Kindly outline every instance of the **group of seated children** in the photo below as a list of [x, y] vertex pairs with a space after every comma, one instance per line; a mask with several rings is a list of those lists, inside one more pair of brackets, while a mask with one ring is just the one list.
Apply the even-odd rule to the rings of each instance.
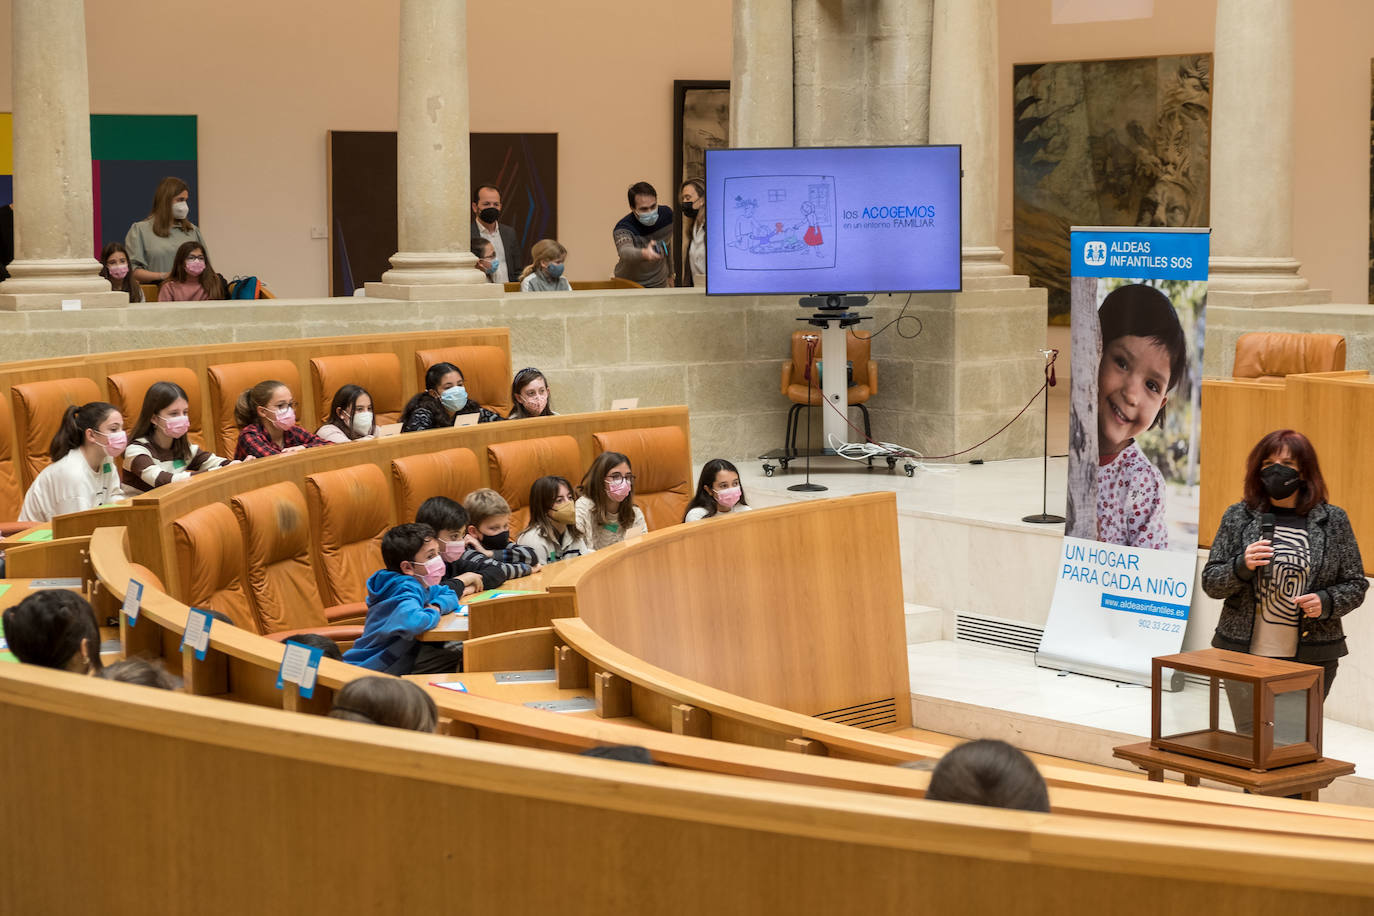
[[[200, 301], [227, 298], [228, 292], [222, 278], [212, 267], [204, 243], [197, 241], [187, 241], [177, 248], [169, 271], [158, 287], [158, 301]], [[100, 276], [110, 282], [112, 290], [127, 293], [131, 302], [144, 302], [145, 298], [141, 285], [135, 278], [128, 251], [123, 243], [111, 242], [102, 248]]]
[[[240, 394], [233, 413], [241, 430], [232, 459], [220, 456], [190, 441], [190, 403], [186, 392], [174, 382], [155, 382], [146, 393], [136, 422], [128, 432], [121, 412], [108, 402], [94, 402], [68, 407], [48, 450], [52, 462], [39, 473], [24, 498], [19, 521], [47, 522], [57, 515], [82, 511], [202, 473], [246, 461], [326, 445], [374, 438], [379, 434], [371, 395], [358, 384], [345, 384], [334, 395], [327, 420], [314, 434], [297, 424], [298, 405], [288, 385], [277, 380], [265, 380]], [[478, 423], [506, 419], [467, 398], [461, 370], [451, 363], [439, 363], [427, 370], [425, 391], [413, 397], [402, 417], [402, 433], [453, 426], [460, 416], [476, 415]], [[540, 370], [526, 367], [513, 377], [511, 419], [553, 415], [547, 380]]]
[[[564, 274], [567, 255], [567, 249], [554, 239], [543, 239], [535, 243], [531, 250], [531, 263], [525, 267], [518, 279], [521, 292], [532, 292], [571, 291], [572, 287]], [[480, 236], [472, 236], [472, 252], [478, 259], [478, 266], [486, 275], [489, 283], [496, 283], [500, 263], [493, 242]]]

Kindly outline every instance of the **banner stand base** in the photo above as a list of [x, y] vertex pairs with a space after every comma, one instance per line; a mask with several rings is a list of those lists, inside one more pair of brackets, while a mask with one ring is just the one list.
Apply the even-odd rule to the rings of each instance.
[[1063, 523], [1067, 520], [1061, 516], [1050, 514], [1041, 513], [1022, 517], [1023, 522], [1039, 524], [1048, 524]]
[[[1066, 673], [1071, 673], [1150, 688], [1152, 685], [1150, 673], [1090, 664], [1080, 660], [1073, 660], [1044, 653], [1038, 652], [1033, 655], [1036, 666]], [[1181, 672], [1175, 672], [1162, 687], [1166, 692], [1177, 692], [1183, 690], [1185, 679]]]

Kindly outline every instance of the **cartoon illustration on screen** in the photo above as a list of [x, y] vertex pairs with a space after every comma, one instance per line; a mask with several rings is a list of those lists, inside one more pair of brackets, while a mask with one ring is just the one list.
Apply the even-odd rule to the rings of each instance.
[[837, 263], [834, 233], [836, 205], [834, 176], [783, 175], [727, 178], [723, 184], [733, 232], [725, 247], [725, 268], [730, 270], [830, 269]]

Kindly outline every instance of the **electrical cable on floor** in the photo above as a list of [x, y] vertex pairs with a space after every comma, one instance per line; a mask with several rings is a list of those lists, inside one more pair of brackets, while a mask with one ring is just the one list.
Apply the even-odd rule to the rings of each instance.
[[[1031, 407], [1048, 386], [1047, 379], [1034, 393], [1024, 407], [1004, 425], [992, 434], [974, 445], [951, 454], [940, 456], [926, 456], [913, 449], [891, 443], [883, 443], [875, 441], [851, 422], [845, 412], [841, 410], [827, 398], [822, 396], [821, 400], [842, 419], [849, 428], [863, 438], [864, 443], [850, 443], [856, 445], [884, 450], [883, 454], [864, 454], [855, 457], [844, 453], [845, 449], [836, 448], [832, 435], [828, 443], [837, 454], [850, 460], [865, 460], [870, 457], [897, 458], [907, 458], [918, 459], [917, 464], [927, 471], [934, 470], [923, 465], [920, 460], [928, 461], [941, 460], [960, 456], [981, 447], [1002, 434]], [[894, 451], [902, 454], [893, 455]]]

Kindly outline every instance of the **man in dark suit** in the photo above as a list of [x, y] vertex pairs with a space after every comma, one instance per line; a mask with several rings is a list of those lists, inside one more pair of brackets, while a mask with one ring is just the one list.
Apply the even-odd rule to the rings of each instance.
[[501, 207], [501, 195], [499, 189], [488, 183], [474, 188], [472, 205], [473, 215], [472, 236], [474, 240], [480, 238], [490, 241], [495, 249], [495, 256], [492, 260], [480, 259], [477, 265], [496, 283], [518, 281], [523, 266], [522, 247], [514, 229], [510, 226], [499, 222]]

